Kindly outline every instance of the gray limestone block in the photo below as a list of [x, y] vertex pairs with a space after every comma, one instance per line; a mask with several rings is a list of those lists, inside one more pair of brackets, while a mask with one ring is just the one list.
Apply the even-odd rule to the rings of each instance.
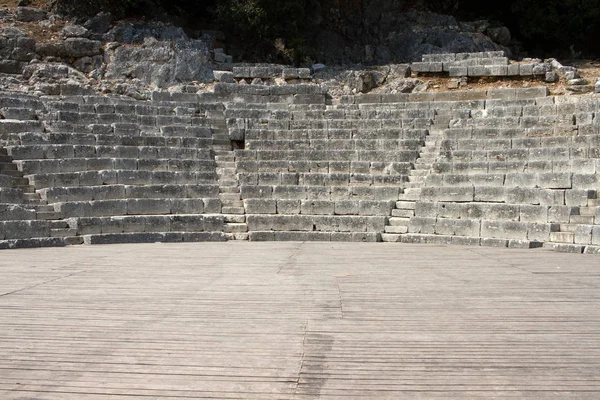
[[248, 67], [233, 67], [232, 70], [233, 74], [235, 78], [249, 78], [250, 76], [250, 68]]
[[544, 223], [548, 222], [548, 212], [549, 206], [535, 205], [520, 205], [519, 220], [523, 222], [529, 222]]
[[365, 229], [368, 232], [383, 232], [385, 228], [388, 217], [378, 216], [369, 216], [364, 219]]
[[457, 60], [456, 55], [455, 53], [440, 53], [436, 54], [424, 54], [421, 59], [425, 62], [429, 63], [438, 62], [450, 62], [455, 61]]
[[527, 188], [511, 188], [506, 190], [506, 202], [513, 204], [540, 204], [539, 196], [539, 190]]
[[600, 225], [594, 225], [592, 229], [592, 239], [591, 244], [596, 245], [600, 245]]
[[518, 220], [520, 215], [520, 206], [516, 205], [508, 204], [489, 204], [484, 207], [484, 212], [482, 216], [487, 219], [494, 220]]
[[527, 239], [530, 240], [544, 242], [550, 240], [550, 233], [558, 231], [561, 225], [549, 223], [533, 223], [528, 223], [527, 226], [527, 232], [528, 230]]
[[204, 215], [204, 230], [207, 232], [223, 232], [225, 223], [223, 215]]
[[515, 89], [507, 88], [496, 88], [492, 89], [488, 89], [488, 99], [494, 99], [507, 100], [514, 99], [515, 97]]
[[[140, 222], [139, 225], [139, 229], [135, 230], [126, 230], [125, 227], [124, 217], [109, 217], [105, 218], [95, 218], [96, 221], [100, 223], [101, 227], [101, 232], [91, 232], [86, 234], [100, 233], [105, 234], [117, 234], [126, 232], [130, 231], [135, 232], [139, 232], [143, 231], [144, 224]], [[85, 234], [77, 232], [80, 236]]]
[[222, 208], [221, 200], [217, 199], [203, 199], [204, 205], [204, 213], [220, 213]]
[[223, 242], [227, 241], [227, 237], [221, 232], [216, 231], [214, 232], [184, 232], [182, 236], [183, 242]]
[[103, 231], [104, 229], [104, 225], [107, 225], [107, 230], [116, 230], [121, 229], [124, 233], [145, 232], [146, 216], [134, 215], [136, 216], [114, 216], [104, 220], [103, 225]]
[[[171, 221], [169, 216], [143, 216], [144, 224], [144, 232], [169, 232], [171, 229]], [[195, 217], [194, 215], [190, 217]]]
[[451, 66], [448, 68], [449, 76], [454, 77], [461, 77], [468, 76], [468, 67], [466, 66]]
[[505, 183], [504, 183], [506, 187], [514, 187], [531, 188], [539, 186], [539, 175], [534, 173], [507, 173], [505, 179]]
[[130, 199], [126, 201], [127, 206], [126, 210], [126, 214], [133, 215], [165, 214], [171, 214], [171, 201], [168, 199]]
[[414, 217], [410, 219], [409, 230], [410, 233], [419, 233], [432, 234], [435, 232], [435, 228], [437, 219], [436, 218]]
[[415, 215], [419, 217], [433, 218], [437, 217], [440, 210], [441, 204], [439, 203], [419, 201], [415, 205]]
[[490, 76], [507, 76], [508, 72], [508, 66], [506, 65], [490, 65], [486, 67], [490, 71]]
[[251, 231], [250, 233], [249, 231], [249, 241], [274, 241], [275, 239], [275, 232], [269, 231], [260, 232], [255, 231]]
[[411, 64], [411, 70], [414, 72], [421, 73], [430, 72], [430, 62], [415, 62]]
[[244, 206], [247, 214], [277, 214], [277, 201], [269, 199], [259, 199], [253, 198], [255, 199], [250, 199], [244, 200]]
[[363, 232], [355, 232], [351, 234], [352, 239], [350, 240], [353, 242], [381, 242], [381, 234], [379, 233], [367, 232], [361, 233]]
[[587, 206], [589, 199], [594, 199], [594, 192], [589, 190], [575, 189], [570, 190], [565, 190], [565, 204], [568, 206]]
[[334, 214], [339, 215], [359, 215], [359, 202], [355, 201], [347, 200], [343, 200], [341, 201], [335, 201], [334, 206]]
[[453, 229], [455, 235], [471, 237], [478, 237], [480, 234], [480, 227], [481, 223], [480, 220], [472, 219], [460, 219], [454, 221]]
[[573, 188], [583, 189], [587, 188], [592, 189], [598, 188], [599, 182], [600, 184], [600, 179], [597, 174], [573, 174]]
[[[302, 200], [307, 199], [307, 187], [303, 186], [274, 186], [273, 189], [273, 197], [279, 199], [285, 199]], [[247, 198], [243, 193], [242, 191], [242, 197]]]
[[7, 149], [8, 155], [10, 155], [13, 159], [17, 160], [36, 159], [44, 159], [44, 147], [40, 145], [19, 145], [17, 146], [8, 146]]
[[313, 232], [309, 232], [293, 231], [289, 232], [274, 232], [274, 241], [296, 241], [300, 242], [307, 241], [309, 233], [312, 234]]
[[592, 234], [594, 226], [592, 225], [577, 225], [575, 229], [574, 236], [574, 243], [579, 244], [592, 244]]
[[[201, 215], [174, 215], [170, 217], [170, 230], [174, 232], [201, 232], [205, 230], [205, 217]], [[212, 231], [216, 229], [209, 229]]]
[[505, 239], [487, 238], [481, 238], [480, 243], [481, 246], [494, 247], [508, 247], [508, 245], [509, 241]]
[[171, 210], [172, 214], [200, 214], [204, 213], [204, 199], [196, 198], [189, 199], [171, 199]]
[[84, 244], [90, 245], [95, 244], [108, 244], [131, 243], [152, 243], [164, 241], [164, 234], [158, 233], [123, 233], [121, 234], [113, 234], [91, 235], [84, 236]]
[[539, 173], [539, 187], [543, 188], [554, 189], [570, 189], [572, 186], [572, 173]]
[[435, 223], [434, 232], [435, 234], [442, 235], [454, 235], [455, 233], [455, 229], [454, 221], [456, 220], [444, 218], [438, 218]]
[[584, 254], [600, 254], [600, 246], [586, 246], [584, 250]]
[[491, 238], [515, 240], [527, 240], [527, 224], [513, 221], [495, 221], [483, 220], [481, 223], [481, 236], [487, 238]]
[[277, 200], [277, 214], [291, 215], [295, 215], [300, 214], [301, 206], [301, 200]]
[[519, 67], [519, 75], [524, 76], [532, 76], [533, 74], [533, 64], [520, 64]]
[[330, 201], [316, 200], [301, 200], [301, 214], [310, 215], [334, 215], [334, 203]]
[[395, 201], [391, 200], [381, 201], [359, 200], [359, 215], [370, 216], [376, 216], [374, 215], [383, 216], [387, 216], [391, 215], [391, 211], [395, 204]]
[[102, 233], [102, 218], [79, 217], [69, 218], [69, 228], [76, 228], [78, 236], [79, 235], [99, 234]]
[[352, 242], [353, 234], [354, 233], [348, 232], [332, 232], [328, 234], [330, 235], [330, 241], [337, 242]]

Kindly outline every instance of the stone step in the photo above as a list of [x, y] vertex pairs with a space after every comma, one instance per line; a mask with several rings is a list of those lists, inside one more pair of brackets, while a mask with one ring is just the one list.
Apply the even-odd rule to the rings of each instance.
[[244, 205], [243, 201], [239, 200], [222, 199], [221, 202], [222, 206], [227, 207], [244, 207]]
[[238, 185], [238, 184], [237, 180], [229, 179], [219, 179], [218, 182], [219, 186], [224, 187], [228, 187], [226, 186], [233, 187], [237, 187]]
[[24, 173], [18, 170], [14, 169], [15, 170], [4, 170], [1, 172], [3, 176], [4, 175], [11, 176], [17, 178], [22, 178]]
[[63, 238], [68, 237], [72, 237], [77, 236], [77, 229], [75, 228], [69, 228], [65, 229], [50, 229], [50, 237], [59, 237]]
[[245, 214], [245, 208], [243, 207], [237, 207], [223, 206], [222, 209], [222, 213], [225, 214], [236, 214], [240, 215], [241, 214]]
[[388, 225], [393, 226], [408, 226], [410, 222], [410, 217], [390, 217], [388, 220]]
[[[568, 253], [581, 254], [585, 252], [586, 246], [577, 244], [569, 243], [544, 242], [543, 248], [558, 252]], [[592, 245], [587, 247], [593, 247]]]
[[217, 169], [231, 169], [235, 170], [236, 167], [235, 162], [231, 161], [225, 161], [217, 160]]
[[220, 192], [219, 197], [221, 200], [222, 201], [228, 201], [226, 200], [233, 201], [241, 201], [241, 194], [239, 193], [221, 193]]
[[410, 201], [411, 200], [415, 201], [420, 199], [420, 196], [421, 192], [420, 188], [406, 188], [404, 192], [398, 196], [398, 200], [404, 201], [408, 200]]
[[408, 233], [408, 234], [401, 235], [400, 241], [404, 243], [421, 244], [436, 244], [476, 246], [519, 248], [524, 249], [539, 248], [543, 246], [543, 243], [537, 241], [527, 240], [516, 240], [474, 237], [466, 236], [453, 236], [447, 235], [425, 234]]
[[408, 227], [406, 226], [385, 226], [385, 233], [400, 234], [404, 234], [408, 232]]
[[244, 233], [248, 231], [248, 227], [246, 223], [226, 223], [224, 227], [224, 232], [227, 233]]
[[247, 240], [245, 241], [249, 240], [249, 233], [235, 232], [237, 233], [225, 233], [226, 236], [228, 240], [243, 240], [241, 241]]
[[35, 204], [37, 205], [33, 205], [33, 206], [37, 213], [38, 212], [54, 212], [54, 205], [48, 204]]
[[392, 212], [392, 217], [409, 218], [414, 216], [414, 210], [400, 209], [393, 209]]
[[412, 201], [397, 201], [396, 204], [396, 208], [402, 210], [410, 210], [414, 211], [416, 206], [416, 202]]
[[37, 212], [36, 213], [36, 218], [39, 220], [55, 220], [61, 218], [61, 217], [60, 213], [47, 211], [39, 211]]
[[431, 166], [430, 163], [419, 163], [414, 166], [414, 170], [411, 171], [421, 170], [428, 171], [429, 171]]
[[394, 243], [401, 242], [401, 238], [402, 234], [386, 233], [381, 234], [381, 236], [382, 242], [387, 242]]
[[13, 182], [15, 186], [15, 187], [20, 188], [23, 190], [22, 187], [29, 186], [29, 181], [28, 179], [21, 176], [22, 177], [13, 177]]
[[0, 172], [1, 170], [4, 174], [5, 171], [13, 171], [17, 170], [17, 165], [12, 163], [13, 162], [0, 162]]
[[411, 170], [410, 173], [411, 176], [426, 176], [429, 174], [429, 170], [423, 169], [414, 169], [416, 170]]
[[23, 191], [23, 193], [35, 193], [35, 189], [33, 186], [25, 185], [23, 186], [17, 185], [13, 188], [19, 189]]
[[575, 237], [575, 233], [573, 232], [550, 232], [550, 242], [569, 243], [574, 243]]
[[589, 216], [579, 215], [571, 215], [569, 218], [569, 223], [571, 224], [592, 225], [595, 223], [595, 216], [593, 215]]
[[236, 170], [235, 167], [231, 168], [227, 168], [218, 166], [216, 170], [217, 174], [220, 175], [228, 175], [232, 176], [236, 174]]
[[216, 138], [214, 136], [212, 140], [213, 146], [217, 146], [220, 145], [224, 146], [226, 145], [231, 146], [231, 141], [227, 138]]
[[220, 186], [219, 190], [221, 194], [227, 194], [240, 193], [240, 191], [239, 187], [235, 186]]
[[66, 245], [80, 245], [84, 243], [84, 238], [80, 236], [69, 236], [71, 237], [67, 237], [63, 238], [64, 241]]
[[225, 214], [224, 217], [224, 221], [227, 223], [244, 223], [246, 222], [246, 218], [245, 214], [239, 215], [241, 214]]
[[223, 155], [215, 155], [215, 160], [217, 163], [217, 165], [222, 165], [222, 163], [232, 163], [234, 167], [235, 165], [235, 156], [232, 154], [227, 154]]

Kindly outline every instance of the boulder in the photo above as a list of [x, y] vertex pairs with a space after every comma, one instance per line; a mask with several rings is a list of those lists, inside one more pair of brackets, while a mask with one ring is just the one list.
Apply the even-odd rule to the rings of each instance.
[[102, 53], [102, 43], [99, 41], [91, 40], [84, 38], [69, 38], [64, 41], [65, 55], [69, 57], [73, 57], [77, 58], [87, 56], [92, 56], [97, 55]]
[[61, 36], [64, 38], [81, 38], [81, 37], [85, 38], [89, 37], [90, 33], [85, 27], [77, 25], [67, 25], [69, 26], [65, 26], [61, 32]]
[[93, 33], [99, 34], [103, 34], [109, 31], [111, 27], [114, 20], [112, 14], [105, 12], [101, 12], [96, 15], [85, 22], [84, 27], [88, 30]]
[[40, 9], [28, 7], [17, 7], [15, 10], [15, 20], [22, 22], [31, 22], [40, 21], [46, 19], [47, 15], [46, 11]]
[[143, 83], [158, 88], [166, 88], [179, 83], [195, 81], [206, 82], [212, 82], [214, 78], [211, 65], [211, 57], [207, 44], [201, 41], [188, 39], [172, 42], [153, 39], [146, 39], [143, 46], [121, 45], [111, 52], [110, 61], [107, 66], [106, 78], [116, 79], [137, 78]]
[[511, 40], [511, 35], [510, 30], [506, 27], [498, 27], [496, 28], [488, 28], [485, 32], [490, 39], [496, 43], [505, 46], [509, 44]]

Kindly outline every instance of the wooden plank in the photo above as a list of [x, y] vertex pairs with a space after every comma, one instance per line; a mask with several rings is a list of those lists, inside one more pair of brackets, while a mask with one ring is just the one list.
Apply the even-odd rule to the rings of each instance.
[[600, 397], [600, 279], [597, 256], [553, 253], [542, 251], [393, 244], [305, 243], [220, 243], [121, 245], [0, 251], [0, 399], [40, 398], [56, 400], [89, 399], [299, 399], [588, 399]]

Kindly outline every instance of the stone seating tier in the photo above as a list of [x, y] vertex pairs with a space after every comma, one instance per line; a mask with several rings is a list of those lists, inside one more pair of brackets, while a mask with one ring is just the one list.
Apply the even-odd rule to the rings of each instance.
[[[235, 237], [253, 240], [394, 240], [534, 247], [545, 243], [590, 252], [597, 246], [598, 206], [598, 100], [590, 96], [578, 101], [564, 97], [548, 97], [546, 88], [506, 89], [454, 92], [344, 96], [339, 102], [328, 98], [320, 85], [308, 84], [273, 86], [217, 83], [213, 94], [155, 93], [148, 103], [100, 96], [42, 97], [0, 94], [6, 119], [0, 120], [0, 136], [8, 166], [16, 167], [0, 186], [0, 205], [10, 214], [2, 221], [11, 233], [21, 224], [30, 224], [22, 236], [4, 235], [0, 247], [59, 245], [71, 243], [97, 243], [218, 240]], [[480, 67], [491, 61], [510, 66], [501, 54], [483, 54], [431, 62], [454, 62], [453, 67]], [[389, 232], [404, 233], [392, 237]]]

